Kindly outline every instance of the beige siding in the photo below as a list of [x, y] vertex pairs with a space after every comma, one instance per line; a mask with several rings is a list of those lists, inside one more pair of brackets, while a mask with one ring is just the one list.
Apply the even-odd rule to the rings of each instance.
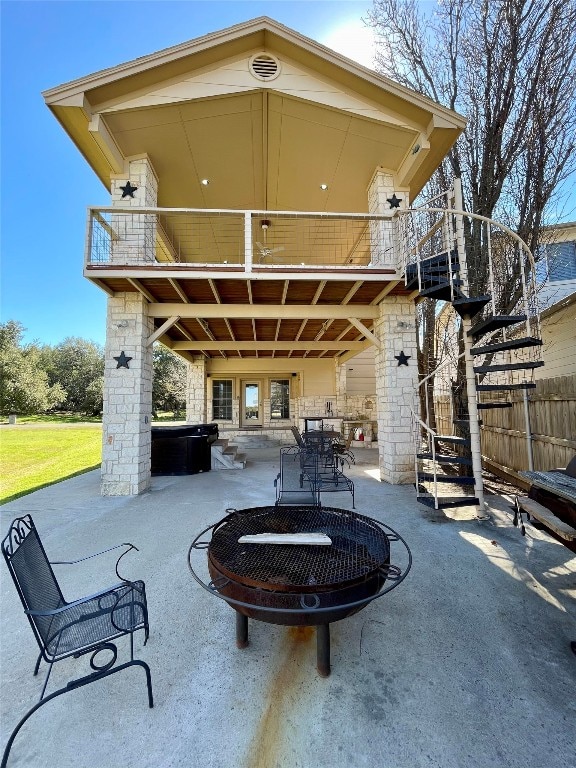
[[130, 99], [124, 100], [106, 108], [102, 112], [109, 112], [160, 105], [245, 92], [264, 87], [291, 96], [302, 98], [359, 115], [399, 126], [407, 126], [407, 120], [391, 110], [384, 111], [380, 106], [367, 99], [363, 99], [352, 93], [344, 91], [340, 85], [328, 78], [323, 78], [284, 58], [280, 58], [281, 72], [279, 76], [265, 83], [253, 77], [249, 70], [250, 55], [237, 59], [229, 60], [216, 68], [206, 68], [177, 81], [164, 84]]
[[346, 364], [346, 391], [348, 395], [374, 395], [376, 391], [376, 384], [374, 354], [374, 348], [370, 348], [350, 359]]
[[571, 304], [550, 314], [544, 313], [541, 324], [543, 345], [542, 356], [545, 363], [544, 367], [536, 370], [536, 378], [541, 379], [572, 375], [576, 373], [576, 295]]

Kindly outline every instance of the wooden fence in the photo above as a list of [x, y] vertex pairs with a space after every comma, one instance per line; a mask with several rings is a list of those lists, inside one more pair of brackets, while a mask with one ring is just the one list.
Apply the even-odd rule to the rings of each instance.
[[[565, 466], [576, 453], [576, 375], [538, 380], [535, 389], [528, 390], [529, 411], [534, 469], [544, 471]], [[513, 402], [512, 408], [485, 410], [481, 411], [482, 421], [482, 453], [487, 460], [503, 469], [510, 469], [517, 472], [528, 469], [525, 411], [522, 390], [506, 394], [506, 399]], [[500, 392], [494, 399], [503, 399]]]
[[[543, 471], [565, 466], [576, 453], [576, 375], [570, 375], [536, 381], [536, 389], [528, 390], [528, 405], [532, 437], [533, 469]], [[483, 425], [481, 432], [483, 458], [491, 468], [515, 473], [529, 469], [524, 400], [523, 390], [507, 393], [494, 393], [491, 399], [500, 400], [505, 399], [513, 403], [513, 408], [480, 410]], [[436, 395], [434, 399], [437, 431], [442, 434], [453, 434], [452, 414], [449, 395]], [[483, 401], [490, 399], [484, 394]]]

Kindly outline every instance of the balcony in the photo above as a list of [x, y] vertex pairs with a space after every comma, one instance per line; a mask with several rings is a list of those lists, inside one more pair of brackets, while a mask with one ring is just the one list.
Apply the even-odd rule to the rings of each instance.
[[305, 273], [311, 276], [320, 273], [324, 276], [360, 273], [367, 277], [395, 279], [399, 265], [399, 250], [396, 246], [396, 220], [391, 213], [385, 215], [222, 210], [143, 208], [89, 208], [85, 271], [90, 278], [94, 271], [103, 272], [132, 270], [146, 274], [152, 269], [158, 274], [176, 272], [182, 277], [198, 273], [214, 272], [218, 274], [233, 273], [259, 273], [276, 277], [280, 273]]

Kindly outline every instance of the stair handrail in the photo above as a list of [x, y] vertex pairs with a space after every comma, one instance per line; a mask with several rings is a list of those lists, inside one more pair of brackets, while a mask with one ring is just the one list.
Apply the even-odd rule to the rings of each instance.
[[[395, 210], [395, 216], [405, 216], [412, 213], [433, 212], [471, 218], [493, 225], [509, 235], [518, 243], [528, 260], [532, 277], [531, 282], [534, 294], [535, 310], [534, 318], [538, 335], [540, 335], [540, 323], [538, 299], [535, 284], [536, 264], [531, 250], [522, 238], [506, 225], [489, 217], [455, 208], [423, 207], [411, 207]], [[524, 306], [529, 307], [526, 287], [526, 273], [523, 260], [520, 260]], [[530, 335], [530, 320], [529, 313], [527, 313], [526, 325], [527, 335]], [[422, 238], [419, 242], [424, 243], [429, 238]]]
[[[421, 386], [433, 376], [434, 376], [441, 370], [449, 363], [454, 363], [454, 360], [450, 356], [446, 356], [436, 367], [435, 369], [420, 380], [417, 386], [417, 392]], [[430, 419], [429, 406], [428, 401], [428, 397], [425, 397], [426, 413], [426, 419], [429, 424]], [[465, 352], [461, 352], [456, 359], [456, 362], [465, 355]]]
[[[430, 441], [431, 449], [431, 460], [433, 465], [434, 493], [435, 508], [437, 509], [438, 499], [437, 468], [435, 454], [436, 456], [436, 449], [434, 437], [439, 434], [433, 430], [418, 417], [413, 409], [411, 408], [412, 419], [429, 433], [428, 441]], [[418, 479], [418, 455], [417, 444], [415, 447], [415, 471], [416, 493], [418, 499], [420, 495]]]

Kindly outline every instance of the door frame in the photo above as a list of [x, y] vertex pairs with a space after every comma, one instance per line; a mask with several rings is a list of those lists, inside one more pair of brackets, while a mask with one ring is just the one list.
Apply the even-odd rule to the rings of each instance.
[[[263, 427], [263, 405], [264, 401], [263, 384], [263, 380], [258, 378], [240, 379], [240, 405], [239, 422], [241, 428], [252, 427]], [[258, 388], [258, 417], [255, 419], [248, 419], [246, 416], [246, 390], [247, 386], [254, 386], [255, 384]]]

